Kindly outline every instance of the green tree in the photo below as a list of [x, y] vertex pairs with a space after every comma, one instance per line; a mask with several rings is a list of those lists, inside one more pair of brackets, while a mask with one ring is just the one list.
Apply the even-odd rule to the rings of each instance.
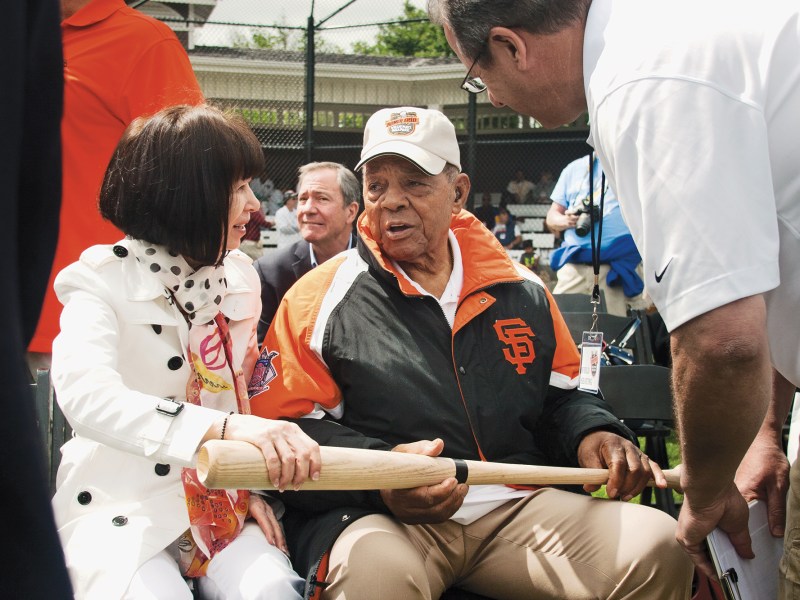
[[[238, 32], [232, 46], [239, 48], [251, 48], [285, 50], [305, 52], [307, 40], [305, 30], [287, 28], [283, 19], [280, 27], [274, 27], [274, 34], [272, 29], [260, 29], [256, 31], [250, 31], [246, 36]], [[324, 40], [317, 34], [315, 40], [315, 49], [317, 53], [342, 53], [341, 48]]]
[[442, 28], [430, 22], [425, 11], [412, 5], [410, 0], [404, 0], [403, 15], [397, 19], [402, 22], [381, 25], [374, 44], [369, 44], [365, 42], [357, 42], [352, 45], [353, 52], [360, 54], [390, 56], [441, 57], [454, 55], [445, 38]]

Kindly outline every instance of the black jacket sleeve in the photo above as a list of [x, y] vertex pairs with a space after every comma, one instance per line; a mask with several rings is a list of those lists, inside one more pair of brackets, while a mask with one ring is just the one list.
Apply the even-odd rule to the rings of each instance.
[[539, 446], [546, 451], [552, 464], [578, 467], [577, 449], [584, 436], [593, 431], [601, 430], [610, 431], [638, 445], [638, 441], [633, 432], [614, 416], [606, 402], [597, 396], [577, 390], [565, 390], [550, 386], [545, 407], [534, 434], [543, 441]]

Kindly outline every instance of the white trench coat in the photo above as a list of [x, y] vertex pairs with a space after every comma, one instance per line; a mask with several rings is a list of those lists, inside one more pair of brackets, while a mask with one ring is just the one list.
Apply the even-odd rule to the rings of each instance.
[[[84, 251], [79, 261], [63, 270], [55, 280], [55, 289], [64, 308], [61, 318], [61, 332], [54, 343], [52, 375], [58, 402], [77, 435], [63, 447], [53, 508], [77, 598], [111, 600], [122, 596], [137, 568], [180, 536], [189, 526], [181, 478], [181, 467], [193, 466], [198, 443], [221, 412], [186, 403], [176, 415], [177, 405], [165, 398], [184, 401], [190, 370], [179, 339], [179, 328], [188, 328], [184, 320], [166, 300], [162, 284], [133, 257], [124, 240], [115, 245], [95, 246]], [[242, 364], [248, 377], [257, 355], [256, 325], [260, 311], [259, 280], [249, 258], [236, 250], [224, 260], [228, 291], [220, 307], [229, 322], [235, 364]]]

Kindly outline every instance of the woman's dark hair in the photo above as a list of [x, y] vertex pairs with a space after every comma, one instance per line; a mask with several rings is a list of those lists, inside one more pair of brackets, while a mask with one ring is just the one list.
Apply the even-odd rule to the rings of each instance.
[[121, 139], [112, 157], [101, 187], [99, 206], [101, 214], [130, 237], [165, 246], [169, 250], [204, 265], [219, 264], [224, 257], [229, 227], [228, 220], [233, 187], [237, 181], [257, 176], [263, 169], [264, 158], [259, 141], [242, 119], [207, 105], [195, 106], [181, 105], [165, 109], [150, 117], [140, 117], [132, 122]]

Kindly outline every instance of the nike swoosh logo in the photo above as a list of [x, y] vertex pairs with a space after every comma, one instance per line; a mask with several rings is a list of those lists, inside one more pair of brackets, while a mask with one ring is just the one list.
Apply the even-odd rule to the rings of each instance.
[[671, 257], [667, 264], [666, 265], [663, 269], [659, 275], [659, 273], [655, 273], [655, 277], [656, 283], [660, 283], [672, 261], [674, 257]]

